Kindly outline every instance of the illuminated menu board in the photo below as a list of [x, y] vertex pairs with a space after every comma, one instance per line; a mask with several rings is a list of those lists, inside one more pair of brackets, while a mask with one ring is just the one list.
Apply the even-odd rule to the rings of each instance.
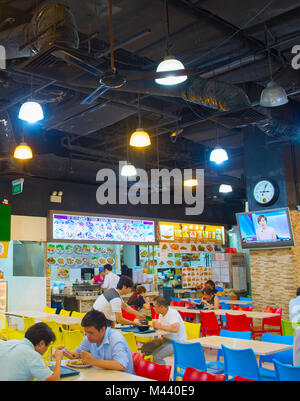
[[224, 244], [224, 226], [218, 226], [202, 224], [197, 224], [165, 222], [159, 222], [159, 240], [164, 242], [193, 243], [200, 243], [204, 244], [208, 243], [219, 244]]
[[84, 215], [67, 212], [63, 213], [51, 211], [48, 226], [49, 233], [47, 238], [52, 241], [69, 242], [90, 242], [111, 243], [150, 244], [156, 242], [156, 226], [154, 220], [130, 218], [121, 218], [116, 216], [110, 217], [99, 215]]

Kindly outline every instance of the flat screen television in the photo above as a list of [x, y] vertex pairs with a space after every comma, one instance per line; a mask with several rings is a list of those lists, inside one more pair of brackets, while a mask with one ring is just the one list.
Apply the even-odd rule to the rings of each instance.
[[290, 217], [288, 208], [282, 208], [278, 209], [254, 211], [242, 213], [237, 213], [236, 215], [242, 247], [244, 249], [258, 249], [267, 248], [290, 247], [294, 246], [294, 240]]

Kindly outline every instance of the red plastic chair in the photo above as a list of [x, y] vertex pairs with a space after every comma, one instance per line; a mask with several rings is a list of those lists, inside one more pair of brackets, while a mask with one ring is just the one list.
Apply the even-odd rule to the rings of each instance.
[[206, 312], [200, 311], [202, 324], [201, 329], [202, 327], [202, 336], [209, 335], [215, 335], [219, 336], [220, 334], [220, 329], [219, 325], [218, 320], [215, 313], [213, 311], [209, 312]]
[[144, 359], [145, 355], [144, 353], [132, 352], [132, 356], [134, 369], [136, 371], [137, 368], [140, 360], [143, 359]]
[[183, 376], [182, 381], [225, 381], [225, 375], [221, 374], [214, 374], [205, 372], [195, 369], [191, 367], [187, 367]]
[[135, 372], [137, 376], [139, 376], [155, 380], [162, 381], [169, 381], [170, 377], [171, 369], [171, 365], [162, 365], [140, 358], [135, 369]]
[[254, 380], [242, 377], [243, 376], [235, 376], [234, 381], [254, 381]]
[[122, 310], [122, 317], [125, 319], [129, 319], [127, 320], [133, 321], [137, 318], [136, 317], [135, 315], [128, 312], [123, 309]]
[[[281, 323], [282, 308], [274, 308], [267, 306], [266, 306], [264, 310], [264, 312], [269, 313], [278, 313], [279, 315], [280, 316], [276, 316], [262, 319], [262, 326], [260, 327], [252, 327], [251, 329], [253, 338], [259, 337], [264, 333], [268, 333], [277, 332], [281, 334], [280, 335], [284, 334], [282, 332], [282, 321]], [[268, 328], [264, 327], [267, 325], [268, 326], [278, 327], [276, 328]]]
[[[252, 306], [250, 307], [243, 307], [235, 305], [233, 306], [233, 310], [246, 311], [253, 311], [253, 307]], [[250, 325], [251, 326], [253, 326], [253, 319], [248, 317], [247, 318]]]
[[173, 301], [173, 300], [170, 302], [170, 306], [184, 307], [185, 306], [185, 302], [183, 301], [178, 302], [180, 301]]
[[151, 319], [154, 320], [152, 319], [157, 319], [159, 318], [159, 314], [156, 313], [154, 307], [150, 305], [151, 315]]
[[228, 313], [226, 313], [226, 318], [227, 324], [226, 329], [230, 331], [237, 331], [241, 332], [246, 331], [250, 331], [250, 327], [248, 319], [246, 315], [244, 314], [239, 315], [235, 315]]
[[[194, 313], [183, 312], [179, 312], [181, 315], [183, 319], [183, 320], [188, 321], [190, 322], [192, 319], [192, 322], [195, 318], [196, 320], [196, 314]], [[194, 306], [192, 303], [186, 302], [185, 305], [185, 307], [189, 307]]]

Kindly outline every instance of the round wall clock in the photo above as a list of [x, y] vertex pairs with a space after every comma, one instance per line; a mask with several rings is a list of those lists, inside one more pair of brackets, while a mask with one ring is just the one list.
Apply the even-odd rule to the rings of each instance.
[[279, 190], [277, 184], [274, 182], [268, 179], [262, 179], [257, 182], [254, 187], [253, 192], [253, 196], [256, 202], [260, 205], [264, 206], [268, 206], [273, 203], [277, 200], [279, 194]]

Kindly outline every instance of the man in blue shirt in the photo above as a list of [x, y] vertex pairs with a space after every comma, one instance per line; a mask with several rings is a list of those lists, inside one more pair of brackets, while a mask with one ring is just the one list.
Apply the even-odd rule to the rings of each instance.
[[42, 356], [47, 350], [51, 342], [55, 341], [55, 335], [49, 326], [41, 322], [30, 327], [26, 332], [24, 340], [12, 340], [0, 342], [0, 381], [31, 381], [35, 378], [39, 381], [55, 381], [60, 379], [61, 367], [61, 362], [63, 355], [61, 351], [63, 347], [58, 347], [55, 353], [56, 364], [52, 372], [48, 366], [46, 366]]
[[289, 318], [291, 322], [300, 322], [300, 286], [298, 289], [297, 287], [296, 298], [290, 300], [289, 305]]
[[124, 371], [128, 373], [134, 374], [132, 355], [125, 338], [118, 331], [106, 326], [107, 323], [105, 315], [101, 312], [93, 309], [83, 317], [81, 324], [84, 327], [86, 336], [80, 345], [76, 350], [66, 350], [64, 356], [75, 358], [81, 358], [84, 364], [88, 364], [97, 367], [105, 369]]

